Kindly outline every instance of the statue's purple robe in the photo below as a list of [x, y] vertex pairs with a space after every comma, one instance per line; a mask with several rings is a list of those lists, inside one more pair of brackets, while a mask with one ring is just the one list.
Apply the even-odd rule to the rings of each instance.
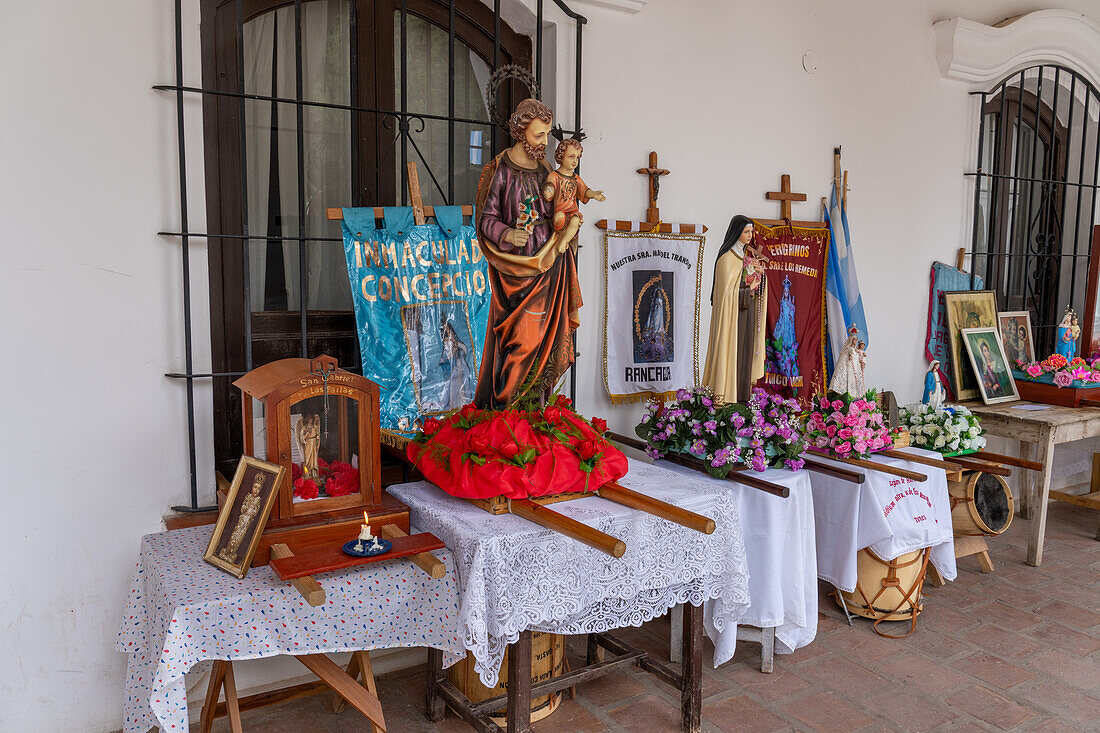
[[[558, 242], [551, 238], [552, 204], [540, 195], [549, 167], [543, 162], [535, 169], [524, 169], [513, 162], [506, 150], [487, 164], [481, 175], [475, 209], [475, 224], [481, 249], [490, 265], [489, 278], [492, 298], [475, 402], [478, 407], [501, 409], [536, 389], [537, 396], [547, 393], [575, 360], [572, 333], [578, 326], [577, 312], [582, 303], [576, 268], [576, 254], [572, 246], [558, 254]], [[516, 226], [524, 199], [530, 194], [536, 197], [535, 209], [540, 218], [524, 247], [514, 247], [504, 240], [505, 234]]]

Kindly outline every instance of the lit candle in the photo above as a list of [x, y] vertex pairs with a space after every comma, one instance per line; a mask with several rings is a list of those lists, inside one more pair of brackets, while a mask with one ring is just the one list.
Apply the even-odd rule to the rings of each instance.
[[369, 522], [369, 517], [366, 511], [364, 514], [364, 523], [361, 527], [361, 531], [358, 538], [361, 541], [373, 541], [374, 539]]

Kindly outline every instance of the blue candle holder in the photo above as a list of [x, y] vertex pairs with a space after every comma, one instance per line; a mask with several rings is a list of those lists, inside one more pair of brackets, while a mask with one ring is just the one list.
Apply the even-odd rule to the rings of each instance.
[[346, 554], [357, 557], [369, 557], [379, 555], [389, 551], [392, 547], [392, 542], [379, 537], [375, 537], [376, 544], [362, 541], [363, 550], [360, 551], [355, 549], [357, 544], [360, 544], [360, 540], [356, 539], [345, 543], [342, 548]]

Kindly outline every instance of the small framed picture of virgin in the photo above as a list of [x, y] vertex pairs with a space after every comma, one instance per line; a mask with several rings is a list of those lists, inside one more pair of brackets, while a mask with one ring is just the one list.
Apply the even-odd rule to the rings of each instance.
[[283, 480], [285, 469], [281, 466], [256, 459], [249, 456], [243, 456], [239, 463], [225, 501], [219, 512], [218, 520], [204, 556], [205, 561], [239, 578], [244, 578], [250, 566]]

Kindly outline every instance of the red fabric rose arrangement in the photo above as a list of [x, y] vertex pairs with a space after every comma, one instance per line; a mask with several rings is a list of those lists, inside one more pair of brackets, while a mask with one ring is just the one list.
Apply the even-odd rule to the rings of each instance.
[[602, 437], [607, 428], [606, 422], [598, 418], [587, 420], [575, 412], [569, 399], [559, 395], [554, 402], [540, 409], [522, 410], [481, 410], [470, 404], [443, 420], [431, 418], [425, 421], [422, 431], [407, 446], [407, 456], [424, 476], [448, 493], [458, 497], [483, 499], [501, 496], [518, 499], [568, 492], [595, 491], [606, 483], [620, 478], [628, 472], [625, 455]]
[[827, 395], [814, 398], [811, 402], [811, 410], [806, 423], [809, 445], [816, 450], [830, 452], [841, 457], [865, 457], [874, 451], [890, 448], [893, 443], [881, 411], [878, 407], [873, 390], [859, 397], [847, 393], [843, 395], [830, 391]]
[[304, 477], [302, 468], [297, 464], [292, 464], [292, 476], [294, 489], [293, 496], [305, 500], [319, 498], [322, 488], [328, 497], [342, 496], [354, 493], [359, 491], [359, 470], [347, 462], [335, 461], [328, 463], [322, 458], [318, 458], [318, 478], [320, 482]]

